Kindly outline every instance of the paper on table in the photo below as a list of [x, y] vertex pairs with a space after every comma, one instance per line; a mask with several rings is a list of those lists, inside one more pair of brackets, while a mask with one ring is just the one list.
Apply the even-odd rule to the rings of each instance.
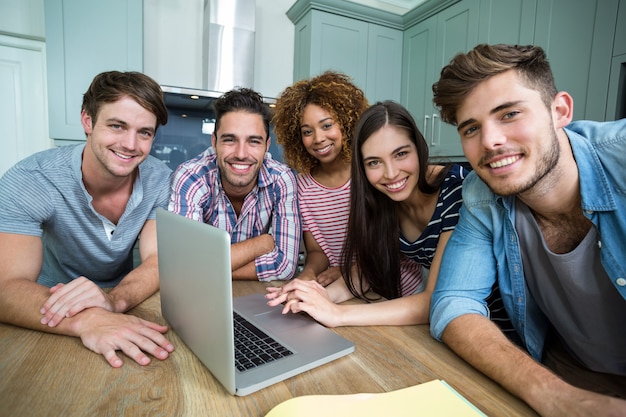
[[396, 417], [413, 417], [417, 415], [430, 416], [478, 417], [486, 416], [445, 382], [440, 380], [435, 380], [399, 390], [384, 393], [370, 394], [334, 395], [311, 395], [292, 398], [276, 406], [265, 417], [313, 417], [322, 416], [329, 417], [360, 416], [364, 417], [389, 415]]

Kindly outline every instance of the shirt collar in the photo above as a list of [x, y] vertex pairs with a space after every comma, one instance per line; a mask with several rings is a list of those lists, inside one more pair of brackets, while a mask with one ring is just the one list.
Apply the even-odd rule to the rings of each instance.
[[577, 166], [578, 170], [580, 187], [582, 198], [582, 209], [588, 211], [610, 211], [616, 209], [616, 205], [609, 182], [595, 150], [589, 141], [577, 133], [566, 128], [565, 130], [568, 136]]

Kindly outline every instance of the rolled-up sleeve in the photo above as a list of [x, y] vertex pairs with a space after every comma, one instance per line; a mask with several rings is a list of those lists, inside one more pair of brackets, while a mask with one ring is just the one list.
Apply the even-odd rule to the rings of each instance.
[[275, 239], [275, 246], [272, 251], [256, 258], [255, 263], [258, 279], [262, 281], [277, 280], [287, 280], [292, 278], [296, 271], [301, 235], [301, 220], [297, 195], [296, 177], [291, 170], [287, 170], [272, 185], [273, 192], [269, 194], [273, 200], [272, 220], [270, 232]]
[[486, 227], [465, 207], [461, 208], [459, 221], [445, 249], [435, 290], [432, 297], [430, 317], [431, 335], [440, 341], [444, 331], [450, 322], [460, 316], [468, 314], [477, 314], [489, 317], [489, 312], [486, 301], [490, 293], [497, 276], [496, 262], [493, 253], [493, 241]]

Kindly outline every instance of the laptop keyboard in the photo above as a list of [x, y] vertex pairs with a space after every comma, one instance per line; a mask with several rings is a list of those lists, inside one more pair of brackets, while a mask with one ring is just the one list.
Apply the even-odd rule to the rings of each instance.
[[294, 354], [290, 350], [279, 343], [241, 316], [233, 311], [234, 319], [235, 351], [235, 360], [237, 369], [241, 372], [251, 369], [264, 364]]

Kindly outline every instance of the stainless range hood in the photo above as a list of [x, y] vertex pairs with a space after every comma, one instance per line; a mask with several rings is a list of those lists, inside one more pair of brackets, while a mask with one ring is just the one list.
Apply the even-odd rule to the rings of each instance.
[[254, 88], [254, 59], [255, 37], [255, 0], [205, 0], [204, 5], [202, 49], [203, 53], [203, 89], [222, 92], [228, 91], [235, 87], [245, 87]]

